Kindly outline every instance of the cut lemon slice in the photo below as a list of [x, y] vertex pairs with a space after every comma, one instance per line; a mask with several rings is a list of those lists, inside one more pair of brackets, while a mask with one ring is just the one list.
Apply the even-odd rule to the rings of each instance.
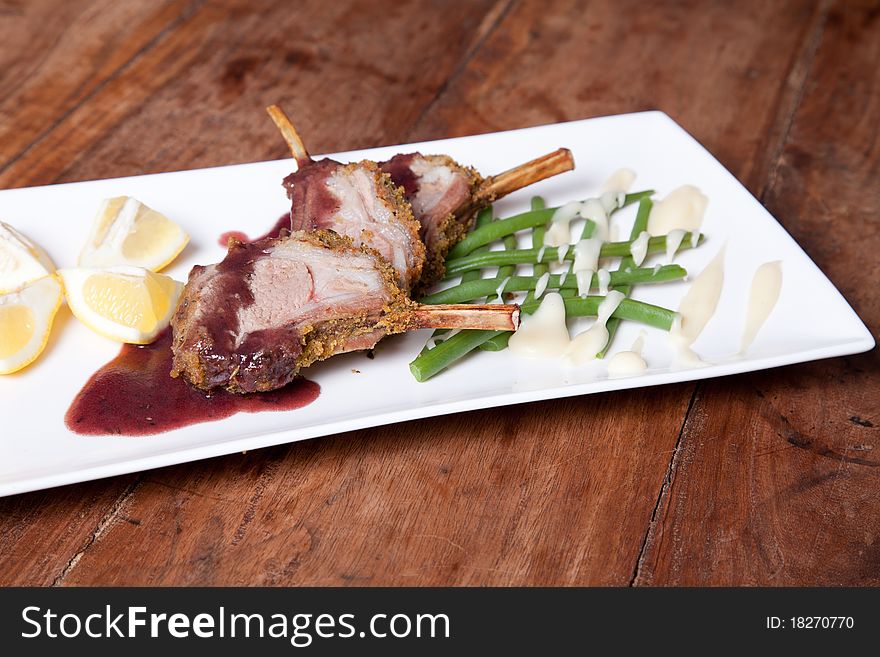
[[26, 237], [7, 224], [0, 222], [0, 294], [11, 292], [19, 289], [32, 282], [47, 276], [55, 271], [55, 267], [45, 251]]
[[49, 337], [53, 321], [63, 296], [61, 285], [55, 276], [50, 275], [29, 284], [16, 291], [0, 296], [0, 374], [9, 374], [25, 367], [35, 360], [44, 349]]
[[189, 241], [189, 236], [175, 223], [132, 197], [115, 197], [104, 201], [99, 209], [86, 244], [80, 254], [78, 262], [80, 267], [110, 267], [124, 265], [136, 266], [158, 272], [175, 259]]
[[68, 304], [76, 317], [94, 331], [112, 340], [136, 344], [146, 344], [152, 342], [160, 332], [168, 326], [184, 284], [163, 275], [138, 267], [121, 266], [108, 268], [74, 268], [57, 270], [64, 284]]

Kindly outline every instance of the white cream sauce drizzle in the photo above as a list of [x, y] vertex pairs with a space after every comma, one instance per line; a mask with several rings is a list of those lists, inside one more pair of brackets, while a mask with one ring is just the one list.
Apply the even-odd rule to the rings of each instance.
[[601, 194], [599, 200], [606, 214], [610, 214], [614, 210], [624, 204], [623, 203], [625, 198], [625, 193], [618, 190], [611, 191], [607, 191]]
[[540, 299], [546, 290], [550, 277], [550, 272], [546, 272], [542, 275], [541, 275], [536, 283], [534, 294], [535, 299]]
[[496, 289], [496, 296], [499, 301], [503, 302], [503, 297], [504, 289], [512, 277], [509, 276], [504, 278], [500, 284]]
[[[582, 217], [595, 223], [596, 227], [593, 237], [603, 240], [607, 240], [609, 227], [608, 220], [608, 213], [616, 207], [616, 204], [612, 204], [613, 200], [612, 196], [608, 192], [602, 197], [608, 201], [593, 198], [589, 199], [584, 202], [580, 213]], [[610, 210], [605, 209], [610, 205]]]
[[666, 258], [668, 263], [672, 263], [674, 259], [675, 255], [679, 248], [683, 239], [687, 233], [687, 231], [680, 229], [673, 229], [667, 233], [666, 242]]
[[587, 297], [591, 285], [593, 273], [591, 270], [587, 269], [575, 272], [577, 287], [577, 293], [579, 297]]
[[592, 281], [593, 274], [597, 271], [602, 242], [599, 238], [595, 237], [579, 241], [575, 246], [574, 250], [575, 254], [572, 269], [576, 276], [578, 287], [578, 295], [583, 297], [587, 295]]
[[607, 241], [609, 232], [609, 213], [623, 205], [626, 196], [625, 192], [618, 190], [604, 192], [601, 197], [588, 199], [582, 202], [573, 201], [565, 204], [556, 210], [551, 218], [550, 224], [544, 236], [544, 244], [550, 247], [560, 247], [571, 243], [571, 222], [579, 217], [593, 221], [596, 227], [594, 236]]
[[626, 192], [630, 190], [636, 178], [636, 172], [629, 168], [624, 167], [613, 172], [605, 182], [600, 190], [603, 192]]
[[561, 356], [567, 349], [570, 343], [570, 339], [565, 319], [565, 308], [563, 298], [556, 292], [551, 292], [545, 296], [536, 312], [530, 315], [524, 315], [518, 330], [510, 337], [509, 346], [511, 353], [517, 356], [529, 358], [556, 357]]
[[461, 329], [455, 329], [447, 332], [441, 335], [435, 337], [431, 337], [426, 343], [426, 347], [429, 351], [434, 348], [438, 345], [446, 341], [461, 331]]
[[676, 370], [702, 367], [706, 365], [700, 358], [691, 348], [690, 344], [681, 332], [681, 317], [677, 316], [669, 333], [667, 338], [669, 344], [673, 351], [673, 360], [671, 364], [671, 370]]
[[632, 243], [630, 249], [634, 264], [638, 267], [642, 264], [647, 254], [648, 243], [650, 238], [648, 231], [642, 231], [636, 239]]
[[564, 262], [570, 250], [570, 244], [567, 243], [563, 245], [560, 245], [557, 251], [557, 261], [561, 264]]
[[719, 252], [693, 282], [681, 302], [679, 309], [679, 313], [668, 336], [669, 342], [673, 349], [674, 355], [673, 368], [696, 367], [704, 364], [692, 350], [691, 346], [714, 314], [718, 304], [724, 280], [724, 264], [725, 246]]
[[606, 326], [608, 320], [625, 297], [620, 291], [612, 290], [599, 305], [596, 321], [590, 328], [577, 335], [571, 342], [566, 352], [567, 359], [573, 366], [579, 366], [596, 358], [597, 354], [605, 347], [609, 339], [609, 335]]
[[621, 351], [614, 355], [610, 360], [608, 364], [608, 372], [610, 377], [615, 378], [638, 375], [644, 373], [647, 369], [647, 363], [640, 354], [633, 351]]
[[782, 283], [782, 269], [780, 260], [761, 264], [756, 271], [752, 281], [746, 315], [746, 321], [741, 340], [740, 353], [745, 353], [752, 343], [778, 301]]
[[640, 330], [639, 335], [632, 345], [630, 351], [640, 354], [642, 353], [647, 335], [644, 329]]
[[647, 227], [650, 234], [655, 236], [664, 235], [675, 229], [696, 232], [700, 229], [708, 202], [708, 198], [696, 187], [689, 185], [685, 185], [674, 190], [664, 199], [654, 204], [649, 217]]
[[544, 239], [545, 246], [557, 247], [569, 244], [571, 240], [570, 223], [580, 215], [582, 203], [578, 201], [571, 201], [560, 207], [555, 211], [551, 218], [550, 225], [545, 234]]
[[608, 362], [608, 370], [609, 376], [614, 378], [628, 376], [632, 376], [644, 373], [647, 368], [647, 364], [642, 355], [644, 344], [645, 332], [641, 331], [639, 336], [635, 341], [629, 351], [621, 351], [614, 355]]
[[[510, 338], [509, 347], [514, 355], [536, 358], [567, 354], [569, 361], [578, 364], [594, 359], [608, 342], [606, 323], [625, 296], [619, 291], [609, 291], [610, 273], [605, 269], [599, 269], [599, 258], [603, 242], [609, 238], [609, 213], [623, 205], [627, 192], [636, 175], [630, 169], [620, 169], [605, 183], [601, 197], [589, 199], [581, 203], [571, 202], [559, 208], [554, 214], [544, 237], [544, 244], [538, 253], [538, 262], [542, 262], [545, 248], [557, 248], [557, 262], [564, 263], [571, 247], [571, 221], [578, 217], [594, 222], [595, 228], [592, 238], [581, 240], [574, 245], [574, 260], [568, 271], [561, 273], [559, 285], [563, 285], [568, 273], [575, 273], [579, 296], [587, 296], [595, 273], [600, 291], [606, 298], [599, 304], [597, 321], [591, 327], [571, 341], [565, 321], [564, 301], [557, 292], [547, 293], [535, 314], [524, 317], [518, 331]], [[534, 298], [539, 299], [545, 293], [549, 278], [549, 271], [537, 280]], [[643, 250], [647, 249], [648, 233], [640, 237], [644, 243]], [[643, 252], [638, 264], [645, 258]]]
[[524, 316], [519, 328], [510, 338], [509, 344], [510, 352], [519, 357], [534, 358], [556, 357], [565, 355], [569, 363], [577, 366], [594, 359], [607, 343], [609, 338], [606, 326], [608, 320], [625, 297], [620, 291], [612, 290], [599, 305], [596, 322], [590, 328], [577, 336], [574, 340], [570, 339], [566, 322], [564, 300], [558, 292], [551, 292], [547, 294], [534, 314]]

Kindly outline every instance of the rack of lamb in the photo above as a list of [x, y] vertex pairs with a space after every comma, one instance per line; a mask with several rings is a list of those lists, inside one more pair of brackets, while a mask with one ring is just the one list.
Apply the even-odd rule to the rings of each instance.
[[331, 231], [298, 231], [294, 233], [251, 243], [231, 241], [226, 257], [219, 264], [193, 267], [172, 322], [172, 376], [181, 376], [197, 387], [207, 390], [221, 387], [237, 394], [270, 390], [286, 385], [306, 366], [339, 353], [371, 348], [385, 335], [423, 328], [515, 330], [519, 322], [519, 308], [514, 305], [421, 305], [413, 302], [397, 284], [396, 272], [374, 249], [354, 245], [350, 239]]
[[410, 298], [414, 290], [422, 290], [442, 275], [446, 253], [471, 228], [476, 212], [504, 194], [574, 167], [570, 152], [565, 148], [489, 179], [445, 156], [399, 155], [381, 164], [366, 160], [345, 165], [329, 159], [312, 160], [287, 116], [276, 105], [267, 109], [290, 147], [299, 167], [283, 181], [291, 202], [291, 230], [248, 244], [231, 239], [225, 259], [217, 264], [193, 267], [172, 322], [172, 373], [207, 391], [219, 387], [237, 393], [268, 391], [288, 384], [307, 366], [341, 353], [372, 348], [384, 336], [422, 328], [517, 330], [520, 308], [512, 304], [420, 305]]
[[473, 226], [477, 212], [498, 199], [524, 187], [575, 168], [569, 149], [562, 148], [492, 177], [484, 178], [473, 168], [465, 167], [446, 155], [401, 154], [379, 164], [367, 160], [345, 165], [330, 159], [313, 160], [289, 118], [278, 106], [273, 105], [266, 109], [288, 144], [299, 168], [282, 181], [291, 201], [291, 230], [328, 229], [348, 236], [357, 244], [366, 244], [381, 253], [398, 271], [400, 286], [419, 295], [442, 277], [447, 253]]

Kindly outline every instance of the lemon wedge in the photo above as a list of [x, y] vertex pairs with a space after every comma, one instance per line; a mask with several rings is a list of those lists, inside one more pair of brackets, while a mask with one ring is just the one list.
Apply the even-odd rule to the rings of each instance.
[[9, 374], [24, 368], [36, 359], [44, 349], [49, 337], [53, 321], [63, 296], [61, 285], [55, 276], [48, 275], [13, 292], [0, 295], [0, 374]]
[[94, 220], [88, 240], [80, 254], [78, 261], [79, 267], [108, 267], [127, 265], [158, 271], [162, 269], [175, 259], [188, 243], [189, 237], [176, 223], [132, 197], [125, 196], [106, 199], [102, 204]]
[[6, 223], [0, 222], [0, 295], [19, 289], [32, 282], [45, 277], [54, 272], [55, 268], [49, 256], [37, 245]]
[[94, 331], [112, 340], [136, 344], [146, 344], [152, 342], [160, 332], [168, 326], [184, 285], [167, 276], [155, 273], [143, 268], [127, 266], [106, 268], [74, 268], [57, 270], [64, 284], [68, 305], [75, 316]]

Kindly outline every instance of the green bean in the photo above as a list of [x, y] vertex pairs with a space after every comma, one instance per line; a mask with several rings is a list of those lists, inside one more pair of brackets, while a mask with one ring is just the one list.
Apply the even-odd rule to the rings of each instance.
[[[483, 209], [478, 213], [475, 224], [475, 230], [480, 228], [493, 221], [493, 210], [492, 206]], [[461, 281], [464, 282], [481, 278], [480, 270], [471, 270], [462, 274]], [[478, 248], [476, 251], [480, 252], [489, 250], [488, 246]]]
[[525, 212], [505, 219], [496, 221], [481, 229], [472, 231], [449, 252], [449, 259], [466, 256], [471, 253], [477, 248], [491, 243], [524, 229], [546, 225], [551, 219], [556, 208], [550, 208], [542, 210]]
[[[546, 226], [538, 226], [533, 229], [532, 234], [532, 248], [541, 249], [544, 245], [544, 240], [546, 232]], [[537, 263], [533, 265], [533, 276], [539, 277], [549, 272], [549, 265], [541, 263]], [[544, 209], [545, 205], [545, 201], [542, 197], [536, 196], [531, 199], [531, 210], [537, 210]], [[530, 300], [534, 298], [534, 292], [530, 291], [526, 296], [526, 300]]]
[[[480, 210], [476, 217], [475, 228], [480, 228], [493, 220], [493, 209], [491, 205]], [[480, 279], [482, 274], [481, 270], [470, 270], [461, 276], [461, 283]], [[432, 339], [450, 332], [449, 329], [435, 329], [432, 334]], [[489, 251], [489, 246], [478, 248], [475, 252]]]
[[[546, 226], [536, 226], [532, 233], [532, 247], [540, 249], [544, 244], [544, 238], [546, 230]], [[536, 211], [545, 209], [545, 201], [541, 196], [536, 196], [531, 199], [531, 207], [532, 211]], [[538, 263], [534, 265], [533, 274], [536, 276], [540, 276], [548, 271], [549, 267], [545, 264]]]
[[[490, 351], [501, 351], [507, 348], [509, 339], [513, 332], [500, 332], [479, 346], [481, 350]], [[557, 289], [563, 298], [570, 298], [575, 296], [576, 290], [569, 287], [573, 284], [576, 289], [576, 278], [572, 278], [565, 287], [558, 285], [552, 286]], [[586, 220], [581, 235], [581, 239], [589, 239], [593, 234], [596, 228], [595, 222], [591, 220]], [[535, 300], [534, 290], [527, 294], [523, 303], [527, 304]], [[567, 279], [572, 270], [570, 266], [568, 272], [564, 275], [558, 275], [559, 280]], [[550, 287], [550, 282], [554, 282], [552, 275], [548, 283], [548, 290]], [[547, 265], [536, 264], [535, 267]]]
[[[491, 301], [490, 292], [496, 292], [496, 299], [503, 302], [503, 295], [506, 290], [506, 286], [502, 289], [498, 289], [503, 282], [504, 278], [511, 276], [516, 272], [516, 265], [511, 265], [498, 268], [497, 276], [500, 280], [493, 290], [487, 293], [487, 301]], [[503, 246], [504, 250], [515, 250], [517, 246], [517, 238], [512, 234], [503, 238]], [[488, 250], [488, 246], [478, 249], [480, 252], [484, 248]], [[533, 202], [532, 209], [542, 209], [540, 208], [535, 208]]]
[[479, 345], [479, 348], [484, 351], [496, 352], [505, 350], [508, 346], [509, 340], [513, 333], [508, 331], [500, 331], [486, 341]]
[[596, 228], [596, 225], [594, 221], [589, 219], [585, 221], [580, 240], [589, 239], [593, 236]]
[[[422, 298], [419, 302], [427, 304], [445, 304], [464, 303], [490, 295], [497, 290], [504, 279], [500, 277], [468, 281]], [[680, 265], [667, 265], [659, 268], [640, 268], [629, 270], [619, 270], [611, 272], [609, 285], [616, 288], [636, 284], [650, 284], [682, 279], [688, 274]], [[512, 276], [505, 285], [505, 291], [512, 292], [531, 291], [535, 289], [540, 276]], [[546, 289], [578, 289], [577, 281], [575, 276], [567, 274], [555, 274], [549, 276]], [[598, 276], [594, 273], [591, 282], [591, 287], [598, 287]], [[525, 299], [524, 303], [534, 300], [534, 297]]]
[[[650, 198], [643, 198], [640, 202], [635, 220], [631, 231], [630, 238], [632, 240], [636, 239], [641, 233], [647, 229], [648, 220], [652, 207], [653, 203]], [[598, 358], [602, 359], [606, 356], [620, 323], [620, 318], [611, 317], [606, 324], [609, 338], [604, 348], [598, 353]], [[622, 271], [635, 266], [633, 258], [629, 255], [622, 258], [619, 264], [618, 271]], [[632, 289], [632, 283], [619, 286], [613, 286], [625, 295], [630, 296]], [[617, 272], [612, 272], [612, 280], [613, 274]]]
[[[493, 213], [492, 206], [481, 210], [476, 219], [475, 229], [479, 229], [493, 221]], [[462, 275], [461, 280], [462, 284], [475, 283], [481, 281], [481, 270], [470, 270]], [[514, 235], [504, 239], [505, 248], [516, 248], [516, 241]], [[433, 332], [431, 337], [435, 339], [448, 333], [449, 329], [437, 329]], [[487, 296], [495, 291], [500, 283], [498, 283], [484, 294], [479, 296]], [[489, 245], [477, 248], [475, 252], [489, 251]], [[420, 356], [432, 350], [426, 344], [420, 353]], [[454, 349], [456, 344], [460, 344], [461, 339], [459, 339], [449, 348]], [[509, 269], [511, 273], [515, 270], [515, 266], [510, 266]], [[456, 339], [458, 334], [454, 334], [448, 339]], [[432, 348], [435, 349], [444, 343], [440, 343]], [[476, 297], [469, 300], [476, 301], [479, 297]], [[500, 267], [499, 274], [504, 271]]]
[[411, 372], [417, 381], [422, 383], [475, 349], [499, 332], [480, 330], [463, 330], [429, 350], [423, 350], [409, 365]]
[[[498, 273], [495, 275], [500, 279], [499, 283], [509, 276], [513, 276], [516, 271], [516, 265], [506, 265], [506, 266], [498, 268]], [[512, 251], [516, 250], [516, 237], [513, 235], [508, 235], [503, 242], [505, 251]]]
[[[506, 236], [528, 228], [533, 228], [546, 225], [551, 220], [553, 215], [558, 208], [548, 208], [541, 210], [532, 210], [504, 219], [496, 221], [470, 233], [449, 252], [449, 259], [456, 259], [469, 255], [477, 248], [501, 239]], [[624, 202], [620, 207], [625, 207], [653, 194], [653, 189], [626, 195]]]
[[[461, 274], [460, 284], [422, 298], [422, 303], [461, 303], [493, 296], [506, 279], [503, 292], [529, 292], [520, 308], [523, 315], [537, 311], [542, 301], [534, 299], [534, 291], [540, 278], [549, 271], [548, 263], [558, 259], [558, 248], [543, 249], [545, 228], [558, 208], [545, 208], [543, 198], [533, 197], [530, 211], [495, 221], [482, 220], [479, 214], [476, 228], [451, 250], [447, 262], [447, 278]], [[650, 211], [652, 190], [626, 195], [622, 207], [639, 201], [639, 209], [629, 242], [603, 243], [599, 257], [622, 257], [620, 265], [610, 276], [609, 286], [628, 294], [634, 284], [656, 283], [684, 278], [686, 271], [678, 265], [668, 265], [658, 268], [635, 268], [631, 255], [632, 244], [645, 228]], [[409, 366], [417, 381], [427, 380], [477, 348], [494, 351], [506, 348], [512, 332], [464, 330], [458, 332], [429, 350], [425, 348]], [[669, 331], [677, 313], [668, 309], [624, 298], [608, 321], [609, 336], [613, 336], [621, 320], [633, 321]], [[567, 317], [595, 316], [604, 296], [579, 297], [576, 293], [577, 281], [564, 275], [550, 275], [546, 289], [556, 289], [563, 298]], [[515, 232], [533, 228], [531, 249], [516, 249]], [[666, 250], [666, 235], [649, 238], [646, 253], [657, 253]], [[691, 248], [694, 236], [697, 244], [702, 243], [704, 236], [692, 233], [685, 236], [679, 249]], [[514, 276], [517, 264], [533, 264], [532, 276]], [[596, 223], [586, 220], [580, 239], [590, 239], [596, 228]], [[487, 267], [498, 267], [497, 275], [489, 280], [481, 278], [481, 270]], [[489, 244], [502, 239], [506, 248], [502, 251], [490, 251]], [[574, 261], [574, 254], [570, 248], [564, 260]], [[591, 285], [598, 285], [595, 273]]]
[[635, 203], [639, 202], [644, 198], [650, 198], [654, 194], [654, 190], [644, 190], [639, 192], [627, 193], [625, 196], [624, 201], [620, 208], [626, 207]]
[[[662, 330], [669, 331], [677, 314], [676, 312], [662, 307], [629, 299], [623, 299], [611, 317], [633, 321]], [[588, 317], [597, 315], [599, 304], [606, 298], [601, 296], [579, 297], [573, 295], [564, 299], [567, 317]], [[504, 331], [501, 335], [491, 337], [491, 347], [487, 341], [485, 345], [487, 351], [498, 351], [507, 347], [507, 342], [513, 333]], [[521, 305], [521, 313], [526, 314], [531, 314], [536, 311], [541, 302]]]
[[[596, 227], [596, 223], [592, 220], [585, 220], [580, 239], [589, 239], [595, 231]], [[549, 266], [544, 263], [536, 263], [533, 267], [535, 274], [539, 275], [549, 271]], [[540, 243], [536, 244], [533, 238], [533, 248], [538, 248], [540, 253], [540, 248], [544, 246], [544, 239], [545, 227], [539, 227], [533, 232], [541, 231], [541, 238]], [[526, 297], [525, 301], [534, 300], [535, 296], [531, 291]], [[571, 267], [569, 267], [568, 273], [571, 273]], [[557, 252], [558, 255], [558, 247]]]
[[[483, 208], [477, 215], [477, 220], [474, 226], [474, 230], [481, 228], [487, 224], [492, 222], [492, 207], [491, 205], [487, 208]], [[463, 283], [475, 280], [479, 278], [481, 273], [479, 269], [473, 269], [461, 275], [461, 282]], [[481, 253], [489, 250], [489, 246], [482, 246], [478, 249], [476, 249], [475, 253]]]
[[[410, 363], [411, 372], [417, 381], [424, 382], [487, 341], [500, 337], [501, 332], [509, 336], [512, 332], [465, 330], [458, 333], [432, 349], [422, 353]], [[624, 298], [611, 316], [640, 323], [669, 331], [677, 313], [668, 309]], [[595, 316], [601, 303], [605, 297], [599, 296], [589, 296], [585, 298], [573, 296], [564, 299], [566, 317]], [[532, 301], [521, 306], [521, 313], [532, 314], [538, 309], [542, 301]]]
[[[511, 251], [491, 251], [448, 260], [446, 265], [447, 277], [458, 275], [468, 270], [519, 264], [549, 263], [558, 260], [558, 249], [545, 249], [543, 255], [540, 249], [523, 249]], [[633, 240], [619, 242], [606, 242], [602, 244], [599, 257], [624, 257], [630, 255]], [[666, 236], [650, 237], [647, 247], [647, 253], [658, 253], [666, 250]], [[693, 233], [686, 233], [679, 250], [691, 248]], [[570, 248], [564, 259], [569, 260], [574, 260], [574, 249]], [[703, 234], [697, 233], [697, 244], [701, 244], [704, 239]]]

